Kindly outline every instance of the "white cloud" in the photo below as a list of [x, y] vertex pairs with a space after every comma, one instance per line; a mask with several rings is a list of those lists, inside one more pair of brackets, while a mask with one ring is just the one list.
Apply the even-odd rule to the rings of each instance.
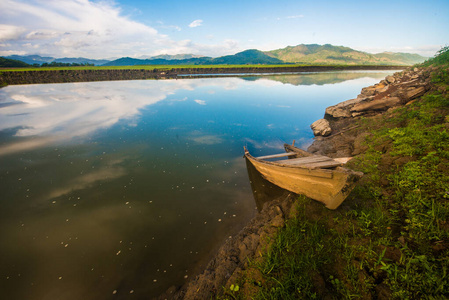
[[202, 24], [203, 20], [199, 19], [197, 20], [195, 20], [189, 24], [189, 27], [193, 28], [197, 27], [202, 26]]
[[18, 26], [4, 24], [0, 24], [0, 41], [13, 40], [17, 39], [26, 31], [25, 28]]
[[166, 54], [170, 54], [191, 53], [193, 54], [209, 56], [213, 54], [215, 56], [230, 55], [243, 50], [239, 44], [237, 40], [227, 39], [222, 41], [215, 44], [199, 44], [195, 43], [190, 40], [184, 40], [175, 42], [170, 40], [156, 51], [155, 50], [154, 55]]
[[[213, 44], [199, 44], [189, 40], [175, 41], [168, 36], [160, 33], [154, 28], [135, 21], [123, 15], [120, 7], [113, 1], [69, 0], [0, 0], [0, 55], [4, 56], [14, 54], [26, 55], [35, 54], [57, 57], [76, 57], [101, 58], [130, 56], [137, 57], [144, 55], [172, 54], [189, 53], [210, 56], [218, 56], [232, 54], [242, 50], [235, 40], [225, 40], [217, 41]], [[161, 22], [156, 22], [156, 28], [169, 29], [173, 32], [182, 30], [178, 25], [167, 25]], [[196, 27], [201, 26], [203, 21], [198, 19], [192, 22], [189, 27]]]
[[193, 101], [195, 101], [195, 102], [201, 105], [206, 105], [206, 101], [202, 100], [197, 100], [199, 99]]
[[0, 5], [0, 11], [2, 11], [2, 18], [0, 26], [0, 41], [7, 41], [12, 46], [8, 47], [0, 46], [0, 54], [11, 51], [11, 48], [20, 49], [26, 44], [40, 45], [40, 53], [58, 56], [86, 56], [96, 58], [112, 56], [118, 56], [138, 52], [152, 52], [169, 40], [167, 36], [158, 33], [156, 29], [134, 21], [120, 15], [121, 9], [106, 2], [91, 2], [87, 0], [31, 0], [27, 2], [20, 2], [13, 0], [1, 0]]
[[286, 19], [295, 19], [302, 18], [305, 16], [301, 14], [299, 15], [293, 15], [282, 17], [277, 17], [276, 20], [278, 21]]
[[[124, 81], [118, 85], [112, 81], [60, 84], [10, 86], [0, 89], [0, 99], [11, 105], [3, 107], [0, 111], [0, 131], [17, 128], [15, 135], [21, 137], [19, 141], [0, 145], [0, 156], [42, 147], [62, 142], [66, 142], [75, 137], [82, 138], [102, 129], [108, 128], [120, 121], [124, 121], [132, 127], [140, 117], [140, 110], [150, 105], [166, 99], [170, 95], [175, 95], [178, 90], [191, 91], [197, 88], [220, 89], [247, 83], [240, 78], [228, 78], [212, 82], [206, 79], [200, 79], [194, 80], [186, 79], [159, 81], [144, 80]], [[206, 101], [198, 99], [194, 101], [200, 105], [205, 105]], [[171, 99], [171, 101], [186, 101], [187, 97], [180, 99]]]
[[156, 27], [164, 29], [168, 29], [173, 30], [180, 31], [182, 30], [181, 27], [180, 27], [176, 25], [167, 25], [163, 22], [162, 21], [158, 21], [155, 23], [160, 24]]

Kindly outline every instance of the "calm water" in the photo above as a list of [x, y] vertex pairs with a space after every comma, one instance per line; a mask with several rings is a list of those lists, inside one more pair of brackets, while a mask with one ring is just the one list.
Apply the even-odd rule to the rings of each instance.
[[305, 148], [313, 138], [309, 125], [323, 116], [325, 107], [355, 97], [363, 87], [373, 84], [391, 72], [343, 72], [257, 77], [103, 82], [12, 86], [0, 89], [0, 291], [4, 299], [140, 299], [155, 296], [173, 285], [180, 285], [193, 276], [198, 266], [205, 263], [220, 244], [239, 230], [257, 212], [242, 152], [245, 144], [253, 154], [264, 154], [282, 151], [282, 144], [294, 140]]

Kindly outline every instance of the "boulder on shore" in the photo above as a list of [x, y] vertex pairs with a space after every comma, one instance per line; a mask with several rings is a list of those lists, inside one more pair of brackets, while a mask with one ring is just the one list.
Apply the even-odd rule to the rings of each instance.
[[[356, 155], [366, 150], [365, 138], [368, 133], [359, 132], [358, 126], [353, 126], [364, 117], [381, 120], [382, 114], [393, 109], [409, 103], [425, 94], [431, 87], [431, 75], [432, 69], [425, 69], [415, 68], [405, 70], [386, 77], [378, 83], [362, 89], [360, 94], [354, 99], [348, 100], [326, 108], [325, 118], [328, 122], [321, 120], [315, 121], [311, 126], [316, 137], [313, 143], [308, 149], [310, 153], [332, 157], [344, 157]], [[329, 133], [324, 129], [328, 127], [332, 131], [332, 135], [326, 138], [321, 137]]]
[[403, 105], [412, 100], [423, 95], [429, 88], [430, 74], [426, 73], [419, 69], [415, 68], [414, 70], [407, 70], [403, 72], [399, 72], [387, 77], [383, 80], [376, 84], [362, 89], [360, 94], [354, 99], [348, 100], [326, 108], [326, 118], [333, 121], [344, 118], [349, 118], [366, 114], [370, 114], [377, 111], [385, 111], [392, 107]]
[[385, 97], [383, 98], [378, 100], [374, 100], [369, 102], [361, 102], [355, 105], [351, 108], [351, 112], [372, 111], [382, 111], [386, 110], [391, 107], [398, 105], [401, 103], [401, 99], [397, 97]]
[[320, 119], [311, 124], [311, 129], [312, 129], [315, 136], [327, 136], [331, 134], [332, 133], [332, 129], [331, 128], [328, 120], [324, 119]]

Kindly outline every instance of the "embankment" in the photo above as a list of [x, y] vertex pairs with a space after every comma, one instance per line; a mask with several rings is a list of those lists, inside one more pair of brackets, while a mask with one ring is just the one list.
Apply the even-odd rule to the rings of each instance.
[[192, 74], [195, 78], [212, 76], [218, 74], [248, 74], [314, 72], [350, 70], [392, 70], [403, 69], [403, 67], [391, 66], [309, 66], [275, 67], [266, 66], [254, 67], [243, 67], [213, 67], [185, 68], [181, 67], [177, 68], [156, 68], [154, 69], [141, 67], [142, 69], [133, 68], [127, 69], [105, 69], [101, 68], [95, 69], [89, 69], [37, 70], [24, 70], [4, 71], [0, 70], [0, 86], [26, 84], [60, 83], [73, 82], [104, 81], [127, 80], [160, 79], [172, 79], [181, 76], [185, 78]]

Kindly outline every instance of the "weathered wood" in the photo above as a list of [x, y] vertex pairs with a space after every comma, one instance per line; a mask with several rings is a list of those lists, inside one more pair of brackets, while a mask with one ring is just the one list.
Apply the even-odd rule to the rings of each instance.
[[[350, 193], [356, 182], [364, 173], [354, 171], [340, 167], [334, 168], [343, 164], [331, 158], [324, 156], [311, 155], [310, 153], [304, 157], [280, 160], [278, 161], [268, 161], [252, 157], [249, 152], [245, 149], [245, 157], [262, 175], [267, 180], [280, 187], [298, 194], [302, 194], [325, 204], [327, 208], [334, 209], [338, 207]], [[290, 152], [302, 157], [302, 150]], [[291, 146], [285, 149], [289, 151]]]
[[288, 165], [296, 165], [296, 166], [313, 163], [315, 162], [332, 161], [332, 159], [328, 157], [324, 156], [316, 155], [315, 156], [305, 157], [290, 159], [277, 161], [277, 163]]
[[296, 147], [294, 145], [284, 144], [285, 151], [288, 152], [294, 152], [299, 156], [304, 157], [311, 156], [314, 155], [306, 151]]
[[301, 167], [313, 169], [322, 168], [326, 169], [331, 168], [333, 168], [344, 165], [342, 163], [334, 160], [328, 160], [330, 161], [315, 162], [308, 164], [301, 164]]
[[257, 157], [255, 158], [259, 159], [268, 159], [279, 158], [289, 156], [295, 156], [296, 154], [297, 153], [290, 152], [288, 153], [283, 153], [279, 154], [269, 155]]

